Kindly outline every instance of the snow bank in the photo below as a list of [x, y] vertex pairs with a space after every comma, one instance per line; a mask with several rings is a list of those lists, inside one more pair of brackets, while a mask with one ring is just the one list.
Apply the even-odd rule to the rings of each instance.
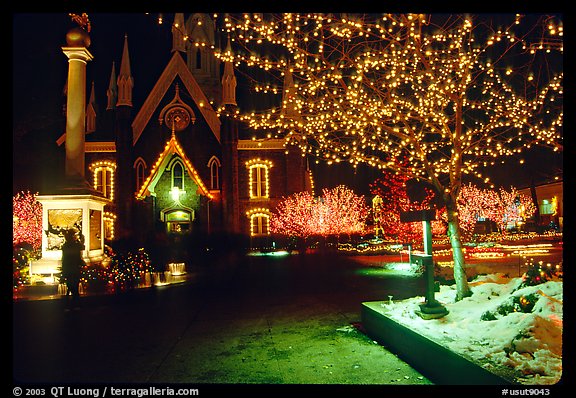
[[471, 359], [501, 367], [507, 367], [520, 373], [519, 382], [525, 384], [554, 384], [560, 380], [562, 373], [563, 288], [563, 281], [552, 280], [538, 285], [519, 288], [522, 282], [521, 278], [509, 278], [502, 274], [481, 275], [469, 283], [474, 295], [454, 303], [455, 287], [443, 285], [435, 295], [436, 299], [448, 309], [449, 314], [439, 319], [425, 320], [417, 315], [418, 305], [424, 302], [424, 297], [419, 297], [383, 304], [389, 317], [446, 347]]

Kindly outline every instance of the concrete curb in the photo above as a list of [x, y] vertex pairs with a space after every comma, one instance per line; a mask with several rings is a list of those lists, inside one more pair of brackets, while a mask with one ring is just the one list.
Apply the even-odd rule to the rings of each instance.
[[513, 378], [488, 371], [480, 365], [446, 348], [424, 336], [400, 324], [379, 311], [383, 302], [362, 302], [361, 315], [362, 324], [368, 336], [384, 345], [436, 384], [457, 385], [517, 385]]

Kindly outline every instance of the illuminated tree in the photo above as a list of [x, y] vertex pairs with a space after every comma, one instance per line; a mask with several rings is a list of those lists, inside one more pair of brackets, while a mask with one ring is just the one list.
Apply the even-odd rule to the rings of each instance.
[[500, 201], [498, 193], [494, 190], [488, 189], [483, 189], [471, 183], [461, 186], [457, 202], [457, 206], [461, 231], [464, 237], [468, 238], [472, 236], [475, 227], [479, 218], [485, 218], [497, 222], [498, 214], [502, 214], [498, 209], [498, 205]]
[[470, 183], [461, 187], [460, 193], [458, 198], [457, 205], [462, 233], [466, 237], [470, 237], [479, 218], [489, 219], [495, 222], [501, 232], [506, 233], [508, 223], [516, 223], [524, 221], [532, 216], [536, 209], [530, 197], [519, 193], [515, 187], [511, 187], [509, 192], [502, 187], [498, 191], [490, 189], [482, 189]]
[[315, 205], [315, 199], [309, 192], [305, 191], [292, 194], [279, 202], [274, 213], [270, 219], [270, 228], [272, 232], [280, 234], [304, 239], [313, 234], [314, 232], [310, 225], [310, 221], [312, 217], [312, 209]]
[[[285, 137], [288, 150], [292, 144], [303, 152], [329, 163], [348, 162], [354, 166], [363, 163], [381, 169], [388, 169], [429, 182], [440, 193], [447, 210], [448, 234], [453, 250], [457, 300], [471, 294], [465, 275], [457, 203], [463, 175], [483, 179], [482, 168], [491, 166], [509, 156], [517, 155], [534, 145], [543, 145], [562, 151], [562, 120], [563, 78], [561, 58], [551, 59], [563, 50], [563, 27], [558, 18], [536, 15], [508, 15], [488, 16], [404, 15], [260, 14], [223, 17], [225, 29], [234, 43], [232, 52], [215, 50], [215, 55], [224, 61], [233, 61], [240, 72], [240, 65], [270, 73], [268, 80], [254, 86], [254, 91], [280, 93], [283, 101], [276, 107], [259, 112], [247, 110], [233, 114], [254, 129], [272, 137]], [[405, 167], [397, 160], [406, 158], [410, 161]]]
[[324, 236], [331, 235], [349, 235], [364, 232], [366, 219], [368, 218], [369, 209], [363, 196], [356, 195], [352, 190], [343, 185], [339, 185], [331, 189], [323, 189], [323, 193], [316, 207], [316, 213], [319, 217], [313, 217], [312, 219], [317, 221], [316, 226], [319, 234]]
[[34, 251], [40, 250], [42, 245], [42, 205], [36, 199], [36, 194], [22, 191], [13, 196], [13, 247], [25, 243], [30, 244]]
[[494, 215], [494, 220], [498, 225], [502, 232], [506, 232], [506, 226], [510, 223], [516, 224], [522, 222], [531, 217], [536, 212], [536, 207], [531, 198], [518, 192], [516, 188], [512, 187], [509, 192], [500, 187], [498, 196], [499, 200], [498, 212]]
[[313, 235], [326, 237], [332, 235], [338, 236], [343, 234], [347, 235], [364, 232], [365, 222], [368, 215], [369, 209], [363, 196], [357, 195], [347, 187], [341, 185], [331, 189], [323, 189], [321, 197], [316, 199], [309, 192], [301, 192], [293, 194], [283, 199], [277, 206], [270, 220], [271, 232], [301, 238], [306, 238]]

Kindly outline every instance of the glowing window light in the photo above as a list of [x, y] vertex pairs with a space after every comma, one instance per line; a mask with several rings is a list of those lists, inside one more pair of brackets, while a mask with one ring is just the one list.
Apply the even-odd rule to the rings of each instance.
[[172, 167], [172, 187], [174, 188], [178, 188], [179, 190], [183, 190], [184, 188], [184, 170], [181, 163], [179, 161], [175, 161]]
[[247, 211], [246, 215], [250, 218], [250, 235], [253, 236], [270, 235], [269, 222], [271, 214], [269, 210], [265, 208], [258, 208]]
[[555, 195], [554, 197], [550, 199], [546, 199], [542, 200], [542, 202], [540, 206], [540, 214], [547, 215], [556, 215], [557, 211], [558, 205], [557, 197]]
[[102, 161], [98, 161], [93, 163], [89, 166], [89, 170], [93, 173], [93, 187], [100, 192], [106, 197], [114, 201], [114, 188], [116, 164], [114, 162], [106, 160]]
[[106, 239], [114, 239], [115, 235], [115, 228], [116, 216], [115, 214], [111, 212], [105, 211], [103, 215], [104, 226], [105, 230], [105, 235]]
[[257, 159], [251, 159], [245, 163], [249, 170], [249, 196], [251, 199], [258, 198], [269, 198], [269, 170], [272, 166], [272, 162], [267, 160]]
[[182, 190], [177, 186], [173, 186], [170, 191], [170, 195], [173, 201], [179, 204], [180, 202], [180, 196], [186, 193], [186, 191]]

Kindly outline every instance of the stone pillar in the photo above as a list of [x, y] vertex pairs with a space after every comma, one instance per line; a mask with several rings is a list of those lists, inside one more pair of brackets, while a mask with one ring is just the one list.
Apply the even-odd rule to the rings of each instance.
[[90, 39], [87, 32], [80, 28], [72, 28], [66, 36], [67, 46], [61, 49], [67, 57], [69, 64], [67, 85], [66, 132], [66, 137], [65, 146], [66, 154], [65, 173], [67, 180], [85, 182], [85, 120], [86, 98], [86, 63], [94, 58], [87, 49], [90, 44]]
[[80, 234], [84, 235], [86, 248], [82, 253], [87, 263], [100, 263], [104, 258], [104, 224], [103, 220], [104, 206], [112, 203], [92, 188], [85, 178], [86, 76], [86, 63], [94, 58], [87, 50], [90, 44], [88, 33], [81, 28], [77, 27], [70, 30], [66, 36], [67, 47], [61, 47], [69, 61], [66, 123], [65, 160], [65, 181], [50, 194], [38, 195], [37, 199], [42, 204], [43, 212], [42, 258], [30, 262], [30, 274], [49, 276], [52, 283], [58, 283], [54, 275], [60, 274], [61, 248], [64, 241], [63, 230], [74, 229]]

